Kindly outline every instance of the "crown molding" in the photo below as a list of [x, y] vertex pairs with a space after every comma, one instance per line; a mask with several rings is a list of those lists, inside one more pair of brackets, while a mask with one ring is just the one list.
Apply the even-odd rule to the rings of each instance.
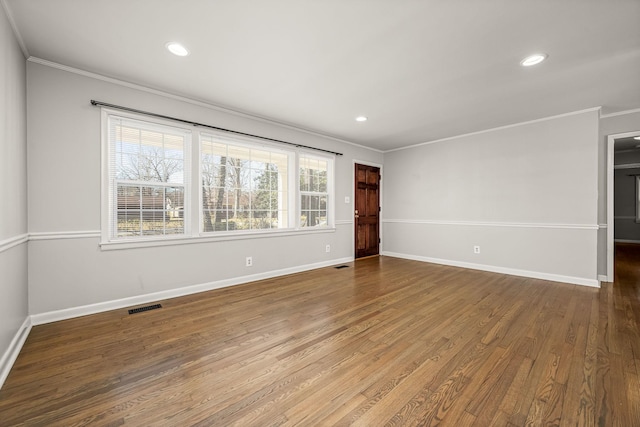
[[637, 109], [626, 110], [618, 112], [611, 113], [605, 114], [601, 114], [600, 117], [601, 119], [619, 116], [637, 113], [640, 113], [640, 108], [635, 108]]
[[0, 0], [0, 4], [1, 3], [6, 15], [10, 25], [16, 38], [22, 52], [25, 58], [29, 58], [30, 56], [23, 38], [18, 28], [14, 18], [13, 13], [6, 1], [7, 0]]
[[532, 120], [483, 130], [439, 139], [420, 143], [403, 147], [396, 148], [384, 151], [384, 153], [388, 153], [408, 149], [414, 148], [446, 141], [473, 136], [490, 132], [507, 129], [542, 122], [566, 117], [595, 111], [600, 112], [602, 108], [598, 106], [586, 109], [561, 114]]

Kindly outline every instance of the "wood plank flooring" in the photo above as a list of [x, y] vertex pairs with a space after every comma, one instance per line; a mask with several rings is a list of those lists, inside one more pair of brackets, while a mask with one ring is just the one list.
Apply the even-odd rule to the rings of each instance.
[[112, 426], [263, 426], [286, 425], [323, 426], [547, 426], [640, 426], [640, 245], [617, 246], [616, 282], [598, 289], [383, 257], [360, 260], [343, 269], [328, 268], [162, 301], [162, 309], [130, 315], [125, 309], [34, 327], [0, 394], [0, 425], [74, 426], [87, 425]]

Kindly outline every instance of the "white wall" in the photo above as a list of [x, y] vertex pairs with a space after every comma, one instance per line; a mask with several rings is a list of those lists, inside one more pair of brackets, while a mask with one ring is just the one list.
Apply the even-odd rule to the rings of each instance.
[[[594, 110], [553, 118], [446, 140], [385, 154], [384, 203], [384, 253], [411, 258], [597, 286], [598, 111]], [[473, 245], [480, 245], [481, 254], [473, 254]]]
[[606, 226], [607, 220], [607, 137], [611, 135], [629, 132], [640, 131], [640, 111], [635, 111], [625, 114], [605, 117], [601, 118], [599, 130], [598, 167], [598, 190], [599, 194], [598, 203], [598, 221], [601, 226], [598, 235], [598, 275], [607, 276], [607, 230]]
[[27, 223], [26, 120], [26, 87], [25, 60], [7, 19], [4, 9], [0, 6], [0, 77], [0, 386], [1, 386], [20, 347], [19, 340], [24, 335], [21, 329], [28, 317], [27, 254]]
[[[27, 65], [28, 111], [29, 230], [33, 237], [29, 244], [29, 305], [31, 314], [37, 315], [128, 298], [142, 298], [146, 295], [164, 295], [182, 287], [230, 283], [347, 258], [353, 257], [353, 239], [352, 206], [344, 203], [345, 196], [353, 196], [353, 159], [382, 163], [381, 153], [267, 122], [256, 120], [89, 76], [29, 61]], [[147, 248], [105, 251], [99, 249], [100, 211], [100, 109], [89, 105], [92, 99], [171, 116], [344, 153], [336, 158], [336, 215], [338, 222], [336, 232]], [[245, 256], [253, 256], [254, 267], [244, 266]], [[325, 244], [331, 244], [331, 253], [325, 253]], [[82, 233], [81, 237], [74, 238], [74, 233]]]

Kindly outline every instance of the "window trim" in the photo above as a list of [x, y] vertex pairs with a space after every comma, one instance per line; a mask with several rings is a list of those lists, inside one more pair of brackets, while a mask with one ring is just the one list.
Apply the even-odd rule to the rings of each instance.
[[290, 189], [295, 187], [294, 174], [289, 173], [287, 178], [288, 184], [287, 199], [290, 207], [288, 210], [288, 221], [289, 227], [273, 229], [259, 229], [227, 231], [204, 231], [203, 222], [204, 217], [203, 206], [204, 202], [200, 184], [202, 181], [202, 136], [212, 136], [219, 139], [221, 143], [234, 145], [252, 149], [261, 149], [286, 154], [288, 159], [288, 165], [289, 170], [294, 170], [297, 163], [298, 154], [296, 150], [284, 148], [255, 139], [237, 135], [230, 135], [219, 131], [211, 130], [199, 131], [197, 136], [198, 160], [198, 191], [199, 195], [198, 216], [198, 234], [203, 237], [229, 235], [275, 233], [283, 231], [292, 231], [297, 229], [295, 217], [295, 194]]
[[[312, 153], [305, 151], [298, 151], [296, 154], [296, 223], [297, 229], [304, 230], [308, 230], [330, 228], [335, 228], [335, 157], [327, 156], [320, 154]], [[302, 157], [327, 161], [327, 224], [302, 227], [300, 219], [302, 210], [301, 201], [302, 191], [300, 188], [300, 158]]]
[[[110, 228], [116, 211], [114, 206], [115, 194], [117, 187], [111, 187], [111, 180], [109, 166], [114, 153], [109, 138], [111, 117], [148, 123], [154, 125], [177, 129], [190, 135], [190, 140], [184, 149], [184, 158], [186, 162], [192, 163], [193, 131], [190, 127], [176, 124], [170, 121], [154, 118], [150, 120], [148, 117], [105, 108], [101, 108], [101, 239], [100, 246], [134, 242], [155, 241], [167, 241], [188, 238], [192, 233], [192, 224], [190, 211], [193, 205], [191, 195], [193, 167], [184, 171], [184, 180], [182, 185], [184, 189], [184, 233], [175, 235], [163, 235], [126, 238], [119, 238], [114, 235], [114, 230]], [[165, 183], [144, 182], [150, 186], [169, 186]]]
[[[205, 130], [198, 129], [194, 126], [179, 124], [168, 120], [102, 107], [101, 112], [101, 182], [100, 209], [101, 215], [100, 248], [105, 251], [136, 248], [179, 245], [273, 237], [299, 236], [309, 234], [335, 233], [335, 155], [321, 154], [300, 147], [291, 149], [261, 139], [229, 134], [209, 129]], [[112, 152], [109, 139], [109, 120], [112, 116], [176, 128], [191, 133], [191, 142], [185, 149], [185, 157], [190, 159], [191, 169], [185, 172], [185, 234], [175, 235], [146, 236], [131, 238], [111, 238], [110, 221], [112, 217], [113, 197], [109, 180], [109, 163]], [[203, 232], [201, 142], [201, 134], [216, 136], [235, 144], [293, 154], [289, 166], [293, 171], [288, 178], [290, 189], [288, 193], [289, 204], [289, 228]], [[321, 159], [328, 161], [328, 180], [327, 187], [328, 193], [327, 226], [300, 227], [300, 213], [299, 162], [301, 156]]]

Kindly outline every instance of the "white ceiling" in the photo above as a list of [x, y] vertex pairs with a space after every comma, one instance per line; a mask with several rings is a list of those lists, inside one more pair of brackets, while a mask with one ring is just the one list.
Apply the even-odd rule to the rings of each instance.
[[[396, 148], [579, 110], [601, 106], [603, 114], [640, 108], [640, 0], [233, 0], [93, 0], [2, 0], [16, 27], [27, 55], [255, 115], [381, 150]], [[534, 52], [548, 53], [549, 59], [536, 67], [522, 68], [519, 60]], [[181, 59], [164, 49], [168, 41], [181, 41], [192, 53]], [[357, 124], [355, 116], [368, 115], [369, 121]]]

